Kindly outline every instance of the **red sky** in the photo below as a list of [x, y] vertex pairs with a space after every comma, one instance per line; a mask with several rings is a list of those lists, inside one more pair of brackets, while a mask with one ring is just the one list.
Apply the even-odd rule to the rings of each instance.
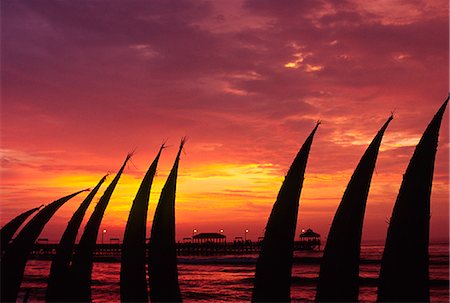
[[[195, 227], [199, 232], [224, 230], [229, 240], [249, 229], [248, 238], [261, 236], [284, 175], [299, 148], [319, 118], [322, 122], [311, 150], [301, 198], [297, 230], [310, 227], [325, 236], [348, 181], [366, 147], [393, 110], [396, 114], [384, 137], [368, 200], [363, 235], [363, 240], [385, 240], [387, 227], [386, 218], [390, 217], [403, 174], [421, 134], [448, 93], [449, 81], [448, 0], [415, 0], [378, 1], [371, 4], [360, 1], [277, 1], [259, 0], [237, 1], [42, 1], [1, 1], [1, 155], [1, 224], [5, 223], [21, 212], [86, 187], [93, 187], [106, 172], [117, 172], [127, 153], [136, 148], [136, 153], [117, 187], [100, 228], [108, 230], [107, 237], [122, 237], [130, 206], [142, 178], [162, 142], [167, 139], [171, 148], [164, 150], [152, 191], [149, 209], [149, 229], [160, 191], [170, 169], [181, 137], [190, 137], [180, 164], [176, 208], [177, 238], [189, 237]], [[449, 122], [447, 109], [441, 130], [432, 193], [431, 238], [448, 240], [449, 220]], [[85, 196], [80, 196], [63, 206], [40, 235], [56, 242], [70, 217]]]

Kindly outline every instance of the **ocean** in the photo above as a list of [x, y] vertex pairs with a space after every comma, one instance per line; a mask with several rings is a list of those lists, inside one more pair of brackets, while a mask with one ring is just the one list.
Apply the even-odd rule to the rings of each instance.
[[[257, 255], [229, 255], [227, 256], [184, 256], [178, 257], [179, 265], [178, 264], [180, 286], [184, 302], [249, 302], [252, 291], [252, 286]], [[322, 251], [296, 251], [294, 255], [293, 278], [291, 289], [291, 297], [293, 302], [309, 302], [314, 301], [316, 282], [319, 270]], [[449, 244], [430, 244], [430, 266], [431, 302], [449, 302]], [[120, 302], [119, 283], [120, 262], [95, 262], [93, 271], [92, 292], [93, 302]], [[360, 302], [376, 302], [376, 285], [379, 272], [380, 261], [383, 251], [383, 245], [362, 245], [360, 272], [361, 284], [359, 298]], [[40, 260], [29, 260], [27, 266], [18, 301], [21, 302], [26, 289], [29, 289], [29, 302], [44, 302], [46, 284], [51, 262]]]

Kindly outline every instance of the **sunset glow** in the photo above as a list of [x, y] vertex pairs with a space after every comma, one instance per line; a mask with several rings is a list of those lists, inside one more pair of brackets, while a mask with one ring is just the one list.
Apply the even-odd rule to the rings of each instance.
[[[448, 74], [448, 1], [385, 1], [369, 3], [361, 1], [287, 1], [241, 0], [201, 1], [182, 0], [178, 1], [112, 1], [107, 11], [96, 2], [1, 1], [2, 20], [1, 197], [0, 217], [2, 226], [21, 212], [85, 188], [92, 188], [106, 173], [112, 173], [98, 193], [103, 193], [129, 151], [136, 150], [117, 186], [100, 227], [108, 244], [110, 237], [122, 239], [130, 208], [144, 174], [164, 141], [169, 148], [163, 150], [151, 191], [148, 219], [148, 231], [162, 188], [174, 161], [180, 138], [189, 137], [180, 161], [176, 205], [177, 240], [203, 232], [223, 232], [229, 240], [239, 237], [255, 240], [261, 236], [285, 174], [300, 147], [318, 120], [322, 121], [311, 149], [300, 202], [297, 230], [312, 228], [325, 239], [333, 216], [352, 173], [367, 146], [393, 111], [395, 117], [384, 136], [370, 190], [364, 223], [363, 240], [385, 240], [387, 225], [405, 170], [423, 131], [448, 94], [449, 79]], [[447, 109], [441, 128], [435, 166], [431, 205], [431, 239], [449, 241], [449, 121]], [[46, 226], [41, 236], [52, 242], [58, 241], [68, 221], [86, 195], [82, 194], [65, 204]], [[88, 210], [85, 222], [95, 206], [93, 202]]]

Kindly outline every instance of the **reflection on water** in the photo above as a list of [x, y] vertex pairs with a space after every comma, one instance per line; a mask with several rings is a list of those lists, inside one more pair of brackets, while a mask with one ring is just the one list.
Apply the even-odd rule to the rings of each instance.
[[[237, 256], [179, 257], [179, 275], [181, 291], [185, 302], [213, 301], [248, 302], [251, 296], [256, 255]], [[314, 301], [316, 281], [319, 269], [321, 252], [296, 252], [293, 269], [293, 278], [291, 290], [292, 301]], [[449, 302], [449, 288], [448, 284], [449, 270], [449, 251], [448, 244], [436, 244], [430, 246], [430, 262], [431, 302]], [[119, 282], [120, 263], [94, 263], [92, 290], [93, 302], [120, 302]], [[361, 250], [361, 258], [360, 275], [362, 279], [362, 284], [359, 297], [361, 302], [374, 302], [376, 298], [376, 278], [378, 277], [379, 263], [384, 247], [380, 245], [364, 245]], [[26, 288], [30, 288], [30, 302], [44, 302], [45, 290], [50, 267], [50, 261], [31, 260], [28, 261], [19, 301], [21, 301]]]

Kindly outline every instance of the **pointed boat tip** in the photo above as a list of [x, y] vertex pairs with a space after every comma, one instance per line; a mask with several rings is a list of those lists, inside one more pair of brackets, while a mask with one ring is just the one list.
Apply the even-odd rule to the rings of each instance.
[[187, 135], [186, 137], [185, 135], [183, 138], [182, 136], [180, 143], [180, 147], [183, 147], [187, 141], [188, 139]]
[[176, 161], [179, 161], [181, 154], [182, 150], [184, 153], [184, 146], [187, 141], [188, 138], [185, 136], [181, 138], [179, 149], [176, 157]]
[[163, 149], [167, 148], [166, 144], [167, 140], [167, 138], [160, 146], [160, 147], [156, 156], [154, 160], [154, 162], [158, 163], [156, 162], [158, 162], [163, 150]]
[[180, 152], [184, 149], [184, 145], [185, 145], [188, 139], [188, 138], [189, 137], [185, 136], [181, 138], [179, 150], [180, 150]]
[[164, 149], [168, 148], [167, 143], [168, 139], [165, 139], [163, 143], [162, 143], [158, 152], [157, 157], [159, 157]]
[[164, 149], [167, 148], [166, 143], [167, 145], [168, 138], [166, 138], [161, 145], [160, 148], [159, 152], [160, 152]]
[[387, 127], [394, 118], [395, 112], [395, 110], [390, 112], [392, 113], [391, 114], [386, 121], [382, 127], [381, 130], [382, 131], [384, 132]]
[[389, 122], [393, 120], [395, 116], [395, 110], [394, 110], [390, 112], [392, 113], [391, 114], [388, 119], [387, 122]]
[[443, 103], [439, 109], [436, 113], [434, 118], [438, 118], [438, 116], [440, 120], [441, 119], [443, 115], [448, 104], [449, 99], [450, 95], [449, 95]]
[[316, 124], [310, 135], [310, 137], [314, 135], [317, 130], [320, 124], [321, 126], [322, 122], [321, 120], [317, 120], [316, 123]]
[[442, 106], [442, 108], [445, 108], [447, 106], [450, 96], [450, 92], [447, 97]]
[[136, 148], [135, 148], [130, 152], [128, 153], [126, 157], [126, 161], [127, 161], [132, 158], [132, 157], [135, 153], [136, 152]]
[[132, 151], [128, 153], [124, 162], [122, 166], [122, 167], [126, 167], [125, 166], [132, 157], [134, 155], [135, 151], [134, 149], [133, 151]]
[[105, 182], [111, 173], [109, 170], [101, 179], [99, 182], [100, 183], [101, 183]]
[[90, 188], [86, 188], [86, 189], [81, 190], [73, 194], [73, 195], [77, 195], [84, 192], [89, 192], [90, 190]]
[[38, 208], [37, 206], [37, 209], [40, 209], [45, 206], [45, 204], [41, 204]]

